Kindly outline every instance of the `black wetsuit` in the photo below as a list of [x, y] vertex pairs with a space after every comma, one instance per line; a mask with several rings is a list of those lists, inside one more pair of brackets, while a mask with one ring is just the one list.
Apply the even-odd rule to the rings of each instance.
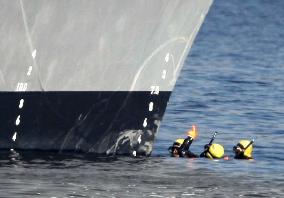
[[189, 136], [183, 141], [183, 144], [178, 148], [178, 152], [180, 157], [192, 158], [196, 158], [199, 156], [195, 154], [190, 151], [189, 148], [193, 141], [193, 138]]
[[252, 159], [254, 158], [245, 156], [243, 152], [238, 155], [234, 155], [236, 156], [233, 158], [238, 159], [243, 159], [247, 160]]
[[209, 149], [210, 145], [208, 144], [207, 143], [204, 147], [204, 151], [201, 153], [199, 157], [207, 157], [206, 154], [208, 151], [209, 153]]

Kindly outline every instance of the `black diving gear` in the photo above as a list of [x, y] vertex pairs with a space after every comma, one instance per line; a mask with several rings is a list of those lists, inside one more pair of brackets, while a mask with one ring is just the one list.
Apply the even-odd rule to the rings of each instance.
[[193, 141], [193, 138], [189, 136], [189, 137], [186, 138], [181, 146], [179, 150], [179, 155], [183, 157], [191, 158], [195, 158], [198, 157], [196, 154], [192, 153], [189, 149]]
[[178, 157], [193, 158], [197, 158], [198, 156], [190, 151], [189, 149], [193, 141], [193, 138], [189, 136], [187, 138], [183, 140], [182, 144], [179, 143], [181, 143], [181, 139], [176, 140], [173, 145], [174, 146], [169, 147], [169, 152], [170, 152], [172, 157]]
[[206, 157], [206, 155], [209, 151], [209, 149], [215, 139], [216, 136], [218, 132], [214, 132], [214, 133], [211, 139], [210, 138], [210, 142], [204, 146], [204, 150], [200, 155], [200, 157]]
[[233, 150], [235, 154], [235, 159], [253, 159], [252, 154], [253, 150], [253, 146], [254, 140], [248, 141], [250, 140], [241, 140], [237, 145], [233, 147]]

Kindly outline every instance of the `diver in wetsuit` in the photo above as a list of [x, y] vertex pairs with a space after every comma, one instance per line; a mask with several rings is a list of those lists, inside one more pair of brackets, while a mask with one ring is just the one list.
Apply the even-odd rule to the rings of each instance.
[[214, 140], [217, 134], [217, 132], [214, 132], [214, 133], [209, 143], [204, 146], [204, 150], [200, 155], [200, 157], [203, 157], [211, 159], [219, 159], [223, 157], [224, 155], [224, 147], [220, 144], [213, 143]]
[[190, 151], [189, 148], [193, 141], [193, 139], [192, 137], [188, 137], [185, 139], [178, 139], [172, 144], [174, 145], [168, 148], [170, 149], [168, 149], [171, 154], [172, 157], [178, 157], [193, 158], [197, 158], [198, 156]]
[[211, 159], [218, 159], [223, 158], [224, 154], [224, 148], [221, 144], [217, 144], [215, 143], [210, 145], [208, 144], [204, 146], [204, 150], [200, 155], [200, 157], [203, 157]]
[[197, 132], [195, 126], [193, 126], [191, 131], [188, 132], [188, 134], [187, 138], [183, 139], [178, 139], [174, 142], [172, 146], [168, 147], [170, 148], [168, 149], [172, 157], [178, 157], [193, 158], [197, 158], [198, 156], [190, 151], [189, 149], [193, 141], [197, 136]]
[[250, 160], [248, 159], [253, 159], [252, 154], [253, 150], [253, 146], [254, 140], [240, 140], [238, 144], [237, 145], [233, 147], [233, 150], [235, 154], [235, 159], [245, 159]]

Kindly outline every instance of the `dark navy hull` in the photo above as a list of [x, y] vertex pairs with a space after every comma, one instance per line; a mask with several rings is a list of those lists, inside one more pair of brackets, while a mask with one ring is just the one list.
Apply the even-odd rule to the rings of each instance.
[[160, 92], [159, 95], [152, 95], [151, 92], [125, 92], [121, 91], [117, 92], [73, 92], [0, 92], [0, 148], [5, 149], [21, 149], [52, 150], [61, 151], [68, 150], [74, 151], [93, 152], [99, 154], [127, 154], [132, 153], [146, 155], [151, 154], [151, 148], [155, 133], [163, 116], [168, 100], [170, 96], [170, 92]]
[[0, 0], [0, 19], [1, 17], [0, 40], [0, 149], [50, 150], [61, 151], [78, 151], [102, 154], [120, 154], [147, 155], [151, 153], [154, 137], [164, 113], [170, 94], [173, 90], [183, 64], [211, 4], [213, 0], [157, 0], [153, 1], [135, 0], [86, 0], [82, 1], [72, 0], [51, 1], [47, 0], [24, 0], [10, 1]]

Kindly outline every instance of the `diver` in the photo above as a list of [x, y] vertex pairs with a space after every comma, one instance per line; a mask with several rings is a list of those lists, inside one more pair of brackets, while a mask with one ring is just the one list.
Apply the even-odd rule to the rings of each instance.
[[197, 137], [198, 133], [196, 129], [195, 125], [193, 125], [191, 130], [187, 132], [187, 138], [183, 139], [177, 139], [173, 144], [173, 145], [168, 148], [169, 151], [172, 157], [178, 157], [193, 158], [197, 158], [198, 156], [190, 151], [189, 149], [193, 141]]
[[235, 159], [253, 159], [252, 154], [253, 150], [253, 146], [254, 140], [240, 140], [238, 144], [237, 145], [233, 147], [233, 150], [235, 154]]
[[214, 133], [209, 143], [204, 146], [204, 150], [200, 155], [200, 157], [205, 157], [211, 159], [219, 159], [223, 157], [224, 155], [224, 148], [221, 144], [213, 143], [214, 140], [217, 134], [217, 132], [214, 132]]

